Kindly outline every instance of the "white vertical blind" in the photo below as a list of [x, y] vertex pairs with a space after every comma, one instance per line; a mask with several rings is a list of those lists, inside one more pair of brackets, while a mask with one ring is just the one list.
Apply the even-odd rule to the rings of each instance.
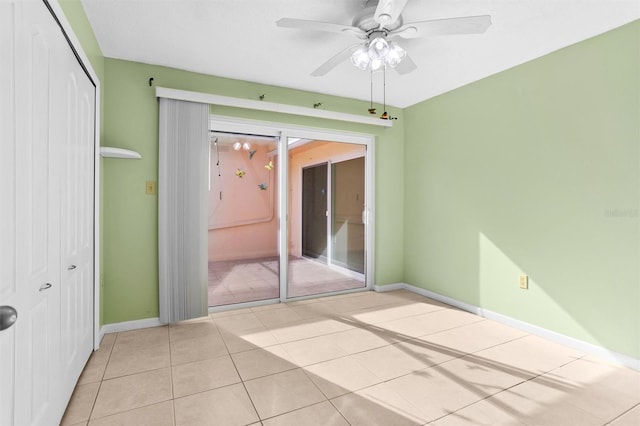
[[160, 319], [165, 324], [207, 315], [207, 286], [208, 282], [207, 251], [207, 224], [208, 130], [209, 105], [172, 99], [160, 98], [159, 137], [159, 179], [158, 186]]

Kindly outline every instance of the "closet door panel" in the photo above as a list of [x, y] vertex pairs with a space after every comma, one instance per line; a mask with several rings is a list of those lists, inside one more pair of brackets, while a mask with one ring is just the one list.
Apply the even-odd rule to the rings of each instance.
[[70, 367], [79, 356], [74, 339], [75, 329], [81, 319], [78, 314], [80, 308], [74, 295], [77, 291], [81, 291], [80, 276], [78, 269], [78, 255], [79, 221], [77, 204], [80, 198], [78, 188], [81, 177], [76, 166], [78, 153], [76, 148], [78, 138], [77, 123], [74, 119], [78, 111], [78, 85], [76, 76], [65, 67], [65, 71], [63, 75], [65, 91], [60, 107], [57, 112], [58, 120], [61, 124], [65, 169], [62, 177], [63, 183], [61, 189], [62, 211], [61, 236], [62, 264], [61, 327], [62, 338], [61, 349], [61, 357], [64, 376], [69, 375]]
[[42, 0], [0, 0], [0, 134], [0, 253], [0, 305], [12, 306], [19, 313], [14, 325], [0, 332], [0, 424], [59, 424], [78, 377], [91, 352], [93, 331], [93, 231], [94, 103], [95, 89], [79, 64], [54, 18]]
[[63, 149], [65, 166], [61, 188], [62, 210], [61, 236], [62, 276], [61, 326], [62, 338], [62, 369], [68, 391], [71, 392], [92, 349], [93, 333], [93, 201], [94, 175], [93, 171], [94, 141], [95, 89], [70, 50], [66, 54], [64, 72], [65, 102], [58, 111], [60, 123], [64, 123]]
[[57, 161], [58, 141], [55, 135], [51, 114], [59, 87], [53, 63], [64, 40], [48, 11], [41, 2], [25, 1], [16, 3], [18, 13], [16, 41], [16, 78], [15, 91], [16, 111], [16, 170], [16, 279], [18, 290], [24, 297], [16, 324], [15, 409], [15, 424], [42, 424], [55, 419], [62, 400], [58, 390], [60, 324], [60, 236], [59, 171]]
[[[14, 71], [15, 15], [15, 4], [11, 2], [0, 2], [0, 59], [0, 93], [4, 94], [0, 98], [0, 199], [3, 204], [0, 210], [0, 305], [16, 307], [23, 305], [23, 295], [17, 290], [15, 246], [16, 236], [15, 163], [16, 147], [14, 122], [15, 118], [14, 91], [15, 75]], [[15, 366], [16, 360], [15, 351], [17, 334], [15, 325], [0, 332], [0, 384], [0, 425], [11, 424], [14, 418], [15, 386]]]

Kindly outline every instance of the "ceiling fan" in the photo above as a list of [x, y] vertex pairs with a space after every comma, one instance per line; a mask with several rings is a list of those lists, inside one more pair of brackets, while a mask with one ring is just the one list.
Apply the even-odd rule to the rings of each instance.
[[363, 10], [355, 16], [350, 26], [332, 23], [291, 18], [281, 18], [276, 23], [279, 27], [330, 32], [351, 35], [361, 40], [336, 54], [311, 73], [312, 76], [323, 76], [349, 57], [354, 65], [361, 69], [375, 71], [387, 66], [393, 68], [400, 74], [410, 73], [418, 67], [405, 51], [394, 41], [399, 38], [409, 39], [443, 35], [466, 34], [483, 34], [491, 24], [490, 15], [471, 16], [413, 22], [405, 24], [401, 14], [408, 0], [368, 0]]

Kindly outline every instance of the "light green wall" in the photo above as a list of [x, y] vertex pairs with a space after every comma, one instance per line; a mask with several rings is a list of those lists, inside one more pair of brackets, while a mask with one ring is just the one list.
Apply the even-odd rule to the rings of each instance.
[[[640, 359], [640, 212], [640, 20], [623, 27], [406, 109], [405, 114], [405, 282], [478, 306], [635, 357]], [[530, 275], [530, 290], [519, 290], [518, 274]]]
[[75, 34], [81, 43], [83, 51], [87, 56], [99, 79], [102, 80], [104, 73], [104, 58], [94, 33], [86, 16], [84, 9], [80, 0], [57, 0], [64, 12], [67, 19], [71, 25]]
[[[103, 160], [104, 181], [103, 225], [104, 323], [112, 323], [158, 316], [157, 196], [145, 195], [145, 181], [158, 179], [158, 105], [155, 95], [155, 87], [149, 87], [148, 79], [154, 77], [154, 85], [257, 100], [260, 94], [265, 94], [268, 101], [309, 107], [318, 102], [329, 110], [367, 115], [368, 103], [341, 98], [221, 78], [161, 67], [105, 58], [104, 135], [103, 145], [132, 149], [142, 153], [143, 159], [139, 161], [108, 159]], [[402, 281], [403, 195], [403, 165], [404, 161], [402, 111], [391, 109], [390, 114], [400, 117], [393, 128], [387, 129], [372, 126], [246, 110], [212, 107], [213, 113], [260, 120], [285, 122], [293, 124], [373, 134], [377, 136], [376, 151], [376, 239], [375, 272], [377, 285]]]

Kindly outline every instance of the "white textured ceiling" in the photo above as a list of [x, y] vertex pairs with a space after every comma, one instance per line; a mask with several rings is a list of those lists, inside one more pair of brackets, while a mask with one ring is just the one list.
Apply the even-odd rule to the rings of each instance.
[[[283, 17], [323, 21], [350, 25], [355, 14], [365, 6], [365, 0], [82, 0], [83, 4], [104, 56], [175, 68], [243, 80], [365, 100], [370, 98], [369, 73], [357, 69], [347, 60], [323, 77], [309, 76], [312, 71], [339, 51], [355, 43], [357, 39], [348, 35], [280, 28], [274, 22]], [[409, 0], [402, 15], [405, 23], [451, 17], [490, 14], [493, 23], [485, 34], [449, 36], [399, 41], [418, 66], [417, 70], [403, 76], [388, 71], [386, 102], [397, 107], [406, 107], [607, 31], [640, 18], [640, 0]], [[374, 95], [374, 102], [382, 101], [379, 88]]]

